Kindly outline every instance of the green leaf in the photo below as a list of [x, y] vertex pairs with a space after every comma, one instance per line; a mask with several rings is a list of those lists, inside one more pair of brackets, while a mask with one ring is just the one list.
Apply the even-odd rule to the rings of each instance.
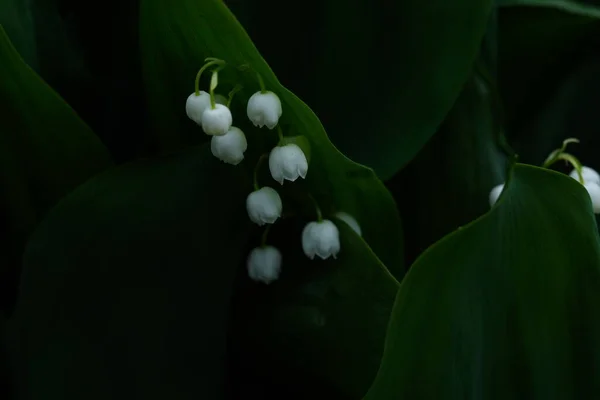
[[[246, 100], [260, 88], [254, 70], [261, 75], [267, 87], [279, 96], [283, 105], [283, 114], [280, 123], [286, 136], [305, 135], [311, 146], [311, 161], [306, 181], [292, 184], [292, 188], [301, 186], [292, 196], [297, 203], [308, 206], [310, 214], [314, 217], [313, 209], [306, 197], [307, 192], [314, 196], [326, 216], [336, 211], [344, 211], [356, 217], [363, 230], [363, 237], [381, 260], [396, 277], [403, 276], [403, 254], [400, 221], [393, 198], [371, 170], [349, 160], [332, 145], [317, 117], [300, 99], [283, 87], [250, 40], [246, 33], [223, 3], [218, 0], [179, 0], [175, 1], [157, 0], [141, 0], [140, 33], [145, 81], [148, 93], [150, 111], [159, 143], [165, 151], [178, 148], [188, 143], [206, 141], [209, 137], [185, 115], [185, 101], [193, 91], [196, 73], [208, 56], [225, 60], [229, 66], [219, 74], [219, 86], [216, 92], [225, 94], [239, 83], [244, 87], [236, 96], [232, 104], [233, 124], [245, 131], [249, 144], [246, 168], [253, 168], [260, 154], [268, 152], [277, 142], [277, 135], [274, 131], [255, 129], [246, 117]], [[209, 73], [205, 75], [201, 88], [207, 89]], [[277, 185], [269, 176], [261, 184]], [[289, 183], [283, 186], [284, 191], [291, 187]]]
[[600, 397], [600, 387], [596, 378], [600, 364], [600, 316], [597, 311], [600, 304], [600, 244], [588, 193], [576, 181], [562, 174], [518, 163], [504, 193], [491, 211], [468, 226], [446, 237], [422, 255], [411, 268], [400, 288], [389, 327], [384, 358], [377, 378], [365, 400], [398, 399], [571, 399]]
[[72, 109], [26, 65], [14, 48], [0, 26], [0, 121], [0, 185], [4, 190], [0, 200], [0, 217], [3, 221], [3, 237], [8, 238], [1, 244], [9, 260], [0, 266], [0, 279], [2, 283], [0, 303], [2, 308], [12, 303], [25, 240], [41, 216], [60, 199], [77, 186], [112, 164], [107, 150], [85, 123], [81, 121]]
[[508, 6], [499, 8], [499, 76], [501, 96], [504, 102], [507, 133], [512, 139], [533, 114], [540, 112], [556, 89], [556, 83], [560, 82], [570, 73], [575, 65], [595, 52], [600, 44], [600, 23], [598, 19], [600, 7], [588, 12], [573, 12], [578, 8], [593, 9], [578, 2], [505, 1], [501, 3]]
[[[275, 246], [281, 249], [283, 256], [282, 274], [279, 281], [267, 286], [244, 282], [237, 291], [237, 298], [232, 328], [233, 353], [238, 356], [231, 362], [238, 371], [230, 385], [239, 388], [239, 397], [262, 398], [307, 398], [323, 391], [319, 383], [324, 381], [337, 398], [361, 398], [369, 388], [379, 368], [388, 320], [398, 286], [397, 282], [359, 237], [344, 223], [340, 222], [341, 251], [337, 260], [310, 260], [301, 252], [300, 239], [303, 225], [290, 223], [280, 227], [276, 225], [269, 236]], [[255, 382], [265, 382], [262, 386]]]
[[11, 40], [18, 52], [29, 66], [35, 69], [37, 68], [37, 50], [34, 21], [31, 9], [31, 1], [27, 0], [0, 0], [0, 23], [7, 35]]
[[351, 158], [373, 168], [381, 179], [387, 179], [411, 161], [438, 129], [452, 107], [468, 77], [486, 31], [493, 1], [463, 0], [450, 2], [445, 0], [422, 1], [418, 0], [387, 2], [375, 7], [372, 1], [364, 0], [347, 4], [341, 17], [338, 1], [325, 1], [321, 17], [327, 22], [323, 39], [321, 58], [314, 61], [319, 64], [317, 93], [314, 99], [308, 99], [329, 129], [333, 142]]
[[[414, 260], [426, 249], [444, 236], [484, 214], [489, 210], [489, 193], [492, 188], [505, 180], [506, 158], [499, 149], [496, 140], [499, 127], [492, 114], [491, 90], [479, 74], [473, 73], [467, 82], [454, 106], [439, 131], [410, 164], [387, 184], [394, 197], [398, 199], [399, 210], [403, 216], [404, 229], [412, 234], [406, 236], [406, 256], [408, 261]], [[410, 196], [406, 196], [407, 188], [410, 188]]]
[[134, 398], [221, 399], [223, 390], [225, 345], [231, 289], [237, 266], [243, 257], [250, 225], [244, 207], [244, 192], [248, 185], [240, 181], [239, 171], [216, 160], [206, 146], [165, 158], [140, 161], [107, 171], [83, 185], [56, 206], [32, 236], [27, 249], [21, 290], [15, 314], [16, 330], [26, 367], [22, 372], [26, 385], [25, 392], [32, 399], [107, 399]]

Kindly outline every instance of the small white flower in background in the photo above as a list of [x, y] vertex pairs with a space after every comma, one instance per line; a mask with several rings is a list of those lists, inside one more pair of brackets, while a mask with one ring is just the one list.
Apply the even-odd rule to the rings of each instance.
[[584, 184], [584, 187], [587, 191], [591, 199], [592, 204], [593, 208], [593, 212], [596, 214], [600, 214], [600, 186], [596, 183], [592, 182], [588, 182]]
[[348, 214], [349, 213], [341, 212], [336, 212], [335, 217], [343, 221], [347, 224], [348, 224], [351, 229], [360, 236], [362, 236], [362, 232], [360, 226], [355, 218]]
[[218, 104], [224, 105], [226, 106], [228, 102], [228, 98], [225, 96], [221, 94], [215, 94], [215, 103]]
[[260, 226], [267, 224], [273, 224], [277, 219], [281, 217], [282, 209], [282, 201], [277, 191], [269, 187], [263, 187], [249, 194], [246, 201], [246, 207], [250, 220]]
[[187, 99], [186, 104], [186, 113], [188, 117], [199, 125], [203, 124], [202, 123], [202, 116], [204, 112], [210, 105], [210, 97], [209, 93], [203, 91], [199, 91], [199, 95], [197, 97], [194, 91]]
[[213, 136], [211, 140], [211, 151], [214, 156], [226, 163], [234, 165], [238, 165], [244, 158], [244, 153], [247, 149], [247, 141], [243, 132], [238, 128], [232, 126], [226, 134], [221, 136]]
[[282, 256], [279, 250], [272, 246], [264, 246], [262, 247], [258, 247], [252, 250], [248, 257], [247, 264], [248, 272], [249, 276], [252, 280], [269, 284], [273, 281], [278, 279], [280, 273]]
[[[582, 166], [581, 173], [585, 184], [586, 183], [595, 183], [600, 185], [600, 174], [590, 167]], [[578, 181], [579, 181], [579, 176], [576, 169], [575, 169], [568, 175]]]
[[272, 129], [277, 125], [282, 113], [282, 107], [281, 102], [277, 95], [270, 91], [263, 93], [259, 91], [253, 94], [250, 98], [247, 105], [247, 113], [248, 117], [253, 124], [261, 128], [266, 125], [268, 129]]
[[303, 230], [302, 235], [302, 247], [306, 256], [312, 260], [316, 255], [324, 260], [330, 257], [336, 258], [340, 250], [339, 231], [335, 224], [329, 220], [323, 220], [319, 222], [316, 221], [308, 223]]
[[489, 195], [489, 199], [490, 207], [494, 205], [498, 199], [504, 188], [504, 184], [499, 184], [492, 189]]
[[292, 143], [282, 146], [278, 146], [272, 149], [269, 156], [269, 167], [272, 177], [281, 184], [283, 184], [284, 180], [295, 181], [298, 177], [305, 178], [308, 170], [308, 162], [303, 150], [297, 145]]
[[207, 135], [218, 135], [216, 136], [224, 135], [228, 132], [232, 124], [232, 115], [229, 109], [225, 106], [221, 104], [216, 104], [214, 110], [211, 106], [207, 107], [202, 115], [202, 128]]

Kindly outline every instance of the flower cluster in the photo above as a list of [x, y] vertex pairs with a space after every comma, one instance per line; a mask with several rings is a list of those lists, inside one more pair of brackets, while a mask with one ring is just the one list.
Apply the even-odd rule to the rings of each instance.
[[[579, 160], [565, 151], [569, 143], [578, 143], [578, 139], [570, 138], [563, 141], [562, 147], [553, 151], [547, 158], [543, 165], [544, 168], [548, 168], [557, 161], [562, 160], [571, 164], [574, 168], [569, 175], [571, 178], [575, 179], [584, 186], [590, 197], [594, 214], [600, 214], [600, 174], [592, 168], [586, 166], [582, 166]], [[495, 186], [490, 192], [489, 197], [490, 206], [494, 206], [504, 189], [504, 183]]]
[[[186, 115], [201, 127], [205, 134], [212, 136], [211, 143], [212, 154], [225, 163], [237, 165], [243, 161], [248, 146], [246, 136], [240, 128], [233, 126], [233, 119], [230, 107], [234, 95], [241, 87], [234, 88], [228, 97], [213, 93], [218, 84], [218, 73], [225, 65], [225, 61], [210, 58], [197, 74], [194, 92], [186, 100]], [[268, 153], [268, 165], [272, 178], [282, 186], [286, 180], [294, 183], [298, 178], [305, 179], [308, 172], [309, 162], [303, 146], [302, 137], [284, 137], [282, 129], [279, 123], [283, 113], [282, 103], [276, 93], [266, 90], [263, 79], [258, 75], [260, 90], [252, 95], [247, 102], [246, 113], [249, 120], [256, 127], [271, 130], [277, 129], [279, 143]], [[246, 208], [250, 220], [260, 226], [267, 225], [261, 245], [250, 252], [247, 262], [248, 273], [251, 279], [269, 284], [278, 278], [281, 270], [282, 255], [278, 249], [265, 243], [269, 227], [282, 217], [283, 203], [280, 194], [272, 187], [259, 185], [257, 175], [262, 162], [267, 157], [266, 153], [258, 161], [254, 169], [254, 190], [246, 198]], [[324, 260], [330, 257], [336, 258], [340, 250], [339, 230], [331, 220], [323, 219], [319, 208], [315, 201], [317, 220], [308, 223], [303, 230], [301, 237], [302, 248], [306, 256], [312, 260], [316, 256]], [[348, 225], [360, 236], [361, 230], [357, 220], [345, 212], [338, 212], [334, 216]], [[198, 90], [201, 73], [214, 65], [209, 91]]]

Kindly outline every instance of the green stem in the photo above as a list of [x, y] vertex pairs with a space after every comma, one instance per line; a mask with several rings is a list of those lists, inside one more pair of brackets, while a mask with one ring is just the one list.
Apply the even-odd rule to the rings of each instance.
[[208, 68], [214, 65], [221, 65], [225, 64], [223, 60], [214, 59], [214, 60], [207, 62], [198, 72], [195, 79], [195, 95], [199, 97], [199, 84], [202, 73]]
[[260, 167], [262, 163], [268, 156], [266, 153], [261, 155], [255, 166], [253, 174], [253, 181], [254, 189], [255, 191], [260, 189], [260, 187], [258, 184], [258, 172]]
[[263, 93], [263, 94], [267, 92], [262, 76], [257, 72], [256, 74], [258, 79], [259, 84], [261, 93]]
[[283, 134], [281, 126], [278, 124], [277, 126], [277, 130], [279, 141], [282, 142], [283, 140]]
[[262, 235], [261, 240], [261, 245], [262, 247], [266, 246], [267, 238], [267, 237], [272, 225], [270, 224], [268, 225], [267, 225]]
[[579, 182], [583, 185], [584, 181], [582, 174], [582, 165], [580, 161], [574, 156], [568, 153], [558, 153], [551, 162], [544, 163], [544, 168], [547, 168], [552, 165], [558, 161], [563, 160], [567, 162], [572, 165], [577, 172]]
[[560, 159], [560, 155], [565, 151], [569, 143], [579, 143], [579, 140], [575, 138], [569, 138], [564, 140], [562, 145], [561, 148], [555, 150], [551, 153], [550, 154], [544, 162], [542, 166], [542, 167], [547, 168], [551, 165], [553, 164]]
[[230, 108], [231, 103], [235, 94], [243, 88], [243, 86], [238, 84], [231, 90], [228, 96], [227, 107]]
[[317, 216], [317, 222], [321, 222], [323, 221], [322, 214], [321, 210], [315, 198], [310, 194], [308, 194], [308, 195], [312, 202], [315, 208]]

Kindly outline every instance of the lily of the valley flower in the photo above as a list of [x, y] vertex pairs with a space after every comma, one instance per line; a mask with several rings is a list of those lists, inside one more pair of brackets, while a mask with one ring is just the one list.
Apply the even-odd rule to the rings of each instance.
[[247, 141], [243, 132], [238, 128], [232, 126], [225, 135], [219, 136], [213, 136], [211, 140], [211, 151], [214, 156], [226, 163], [234, 165], [238, 165], [244, 158], [244, 153], [247, 149]]
[[273, 224], [277, 219], [281, 217], [282, 209], [282, 201], [277, 191], [269, 187], [263, 187], [249, 194], [246, 201], [246, 207], [250, 220], [260, 226], [267, 224]]
[[362, 232], [360, 226], [355, 218], [349, 214], [344, 212], [337, 212], [334, 216], [339, 219], [346, 223], [352, 230], [360, 236], [362, 236]]
[[504, 183], [496, 186], [491, 190], [489, 196], [489, 200], [490, 206], [493, 206], [497, 201], [504, 188]]
[[592, 182], [588, 182], [584, 184], [584, 187], [587, 191], [591, 199], [594, 214], [600, 214], [600, 186], [596, 183]]
[[[590, 167], [582, 166], [581, 171], [582, 176], [584, 183], [594, 183], [600, 185], [600, 174], [596, 171]], [[579, 181], [579, 176], [575, 168], [569, 175], [571, 177]]]
[[329, 220], [323, 220], [321, 221], [314, 221], [307, 224], [303, 230], [301, 239], [302, 241], [302, 247], [306, 256], [312, 260], [316, 255], [324, 260], [330, 257], [336, 258], [340, 250], [339, 230], [334, 223]]
[[253, 94], [250, 98], [247, 104], [247, 115], [251, 122], [256, 126], [261, 128], [266, 125], [268, 129], [272, 129], [277, 125], [282, 113], [282, 107], [281, 102], [277, 95], [270, 91], [262, 92], [260, 91]]
[[247, 266], [249, 276], [252, 280], [261, 282], [268, 284], [278, 279], [281, 269], [281, 264], [282, 256], [279, 250], [272, 246], [262, 246], [252, 250], [248, 257]]
[[283, 146], [277, 146], [271, 150], [269, 157], [269, 167], [272, 177], [281, 184], [283, 184], [284, 180], [293, 181], [297, 180], [298, 177], [305, 178], [308, 170], [308, 161], [302, 149], [296, 144], [291, 143]]
[[224, 135], [228, 132], [232, 124], [232, 114], [227, 106], [220, 104], [215, 104], [215, 108], [209, 107], [206, 108], [202, 115], [202, 127], [205, 133], [209, 135], [218, 135], [216, 136]]
[[199, 125], [202, 125], [202, 116], [205, 110], [210, 107], [210, 97], [209, 93], [200, 90], [198, 95], [194, 92], [187, 98], [186, 105], [186, 113], [188, 117]]

